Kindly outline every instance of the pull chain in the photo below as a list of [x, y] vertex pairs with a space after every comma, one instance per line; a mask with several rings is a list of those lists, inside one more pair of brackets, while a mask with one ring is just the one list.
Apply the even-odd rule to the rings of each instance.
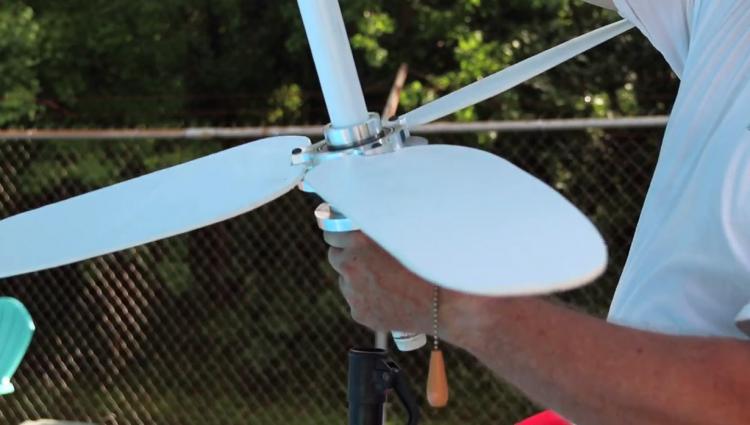
[[439, 298], [440, 292], [438, 286], [433, 286], [433, 298], [432, 307], [433, 329], [433, 350], [439, 350], [439, 322], [438, 318], [439, 310]]
[[427, 384], [427, 398], [430, 406], [438, 408], [447, 406], [449, 395], [447, 377], [443, 354], [439, 346], [439, 301], [440, 291], [438, 286], [433, 286], [433, 293], [432, 311], [433, 325], [433, 348], [431, 352]]

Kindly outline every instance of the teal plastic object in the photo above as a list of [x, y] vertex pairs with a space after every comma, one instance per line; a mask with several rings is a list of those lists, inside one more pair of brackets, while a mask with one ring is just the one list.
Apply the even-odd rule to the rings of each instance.
[[0, 297], [0, 395], [5, 395], [13, 392], [14, 388], [10, 380], [20, 364], [30, 344], [35, 327], [30, 314], [23, 304], [16, 299], [7, 297]]

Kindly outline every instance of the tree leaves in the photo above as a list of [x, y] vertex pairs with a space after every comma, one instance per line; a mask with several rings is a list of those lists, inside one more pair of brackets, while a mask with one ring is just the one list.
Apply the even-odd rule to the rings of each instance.
[[41, 108], [36, 101], [36, 97], [40, 90], [40, 84], [37, 74], [37, 68], [40, 59], [39, 42], [41, 28], [35, 19], [34, 10], [20, 3], [9, 7], [0, 8], [0, 63], [0, 127], [12, 123], [32, 123]]

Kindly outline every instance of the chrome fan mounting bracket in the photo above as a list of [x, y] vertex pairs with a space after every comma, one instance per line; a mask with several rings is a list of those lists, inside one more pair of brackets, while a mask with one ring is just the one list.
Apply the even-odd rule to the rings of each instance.
[[[332, 160], [354, 155], [363, 156], [391, 153], [406, 147], [427, 144], [427, 139], [411, 136], [403, 120], [398, 120], [382, 122], [380, 116], [374, 112], [369, 112], [367, 122], [346, 127], [333, 127], [331, 123], [325, 127], [323, 140], [306, 147], [297, 148], [292, 151], [291, 161], [292, 165], [305, 165], [310, 169], [325, 161]], [[300, 187], [303, 191], [312, 192], [312, 190]]]

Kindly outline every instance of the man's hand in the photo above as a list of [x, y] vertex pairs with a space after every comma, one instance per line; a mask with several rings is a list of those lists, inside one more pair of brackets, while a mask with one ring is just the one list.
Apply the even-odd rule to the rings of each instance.
[[[354, 320], [372, 329], [382, 331], [395, 330], [418, 333], [432, 333], [432, 313], [433, 285], [417, 276], [407, 269], [391, 255], [361, 232], [350, 232], [344, 233], [324, 232], [324, 238], [330, 246], [328, 256], [329, 262], [338, 273], [340, 289], [350, 307], [351, 314]], [[463, 346], [463, 338], [482, 328], [480, 323], [489, 315], [480, 313], [487, 308], [494, 309], [503, 300], [465, 294], [441, 288], [439, 309], [440, 319], [440, 335], [442, 340]]]
[[353, 319], [371, 329], [384, 331], [395, 329], [409, 332], [426, 333], [430, 330], [431, 316], [432, 286], [402, 266], [398, 261], [370, 239], [360, 232], [334, 233], [325, 231], [324, 238], [330, 246], [328, 257], [330, 264], [340, 274], [339, 281], [340, 288], [350, 307]]
[[[687, 425], [723, 424], [742, 425], [750, 424], [750, 410], [746, 398], [750, 390], [750, 346], [748, 342], [721, 338], [707, 338], [665, 335], [620, 327], [540, 299], [530, 298], [492, 298], [472, 296], [444, 290], [441, 294], [440, 315], [441, 339], [466, 349], [497, 374], [516, 386], [539, 404], [557, 411], [576, 423], [588, 425], [627, 425], [636, 424]], [[354, 319], [374, 329], [428, 333], [430, 329], [432, 285], [410, 272], [375, 243], [359, 232], [347, 233], [325, 233], [325, 239], [332, 247], [329, 253], [331, 264], [341, 275], [341, 289], [350, 305]]]

